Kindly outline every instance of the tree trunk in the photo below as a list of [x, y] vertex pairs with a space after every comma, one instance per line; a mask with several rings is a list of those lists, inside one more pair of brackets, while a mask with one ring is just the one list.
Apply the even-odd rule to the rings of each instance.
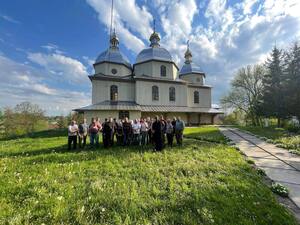
[[280, 128], [281, 126], [281, 118], [279, 116], [277, 119], [277, 127]]

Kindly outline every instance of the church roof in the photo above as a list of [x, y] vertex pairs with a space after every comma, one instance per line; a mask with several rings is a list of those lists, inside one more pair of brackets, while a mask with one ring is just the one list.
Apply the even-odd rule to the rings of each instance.
[[189, 40], [187, 43], [187, 49], [185, 53], [185, 60], [184, 64], [181, 69], [179, 73], [179, 75], [182, 75], [196, 73], [205, 75], [203, 71], [202, 70], [199, 65], [195, 64], [192, 60], [192, 53], [189, 48]]
[[138, 55], [136, 59], [136, 63], [139, 63], [144, 62], [150, 60], [157, 60], [161, 61], [172, 62], [173, 60], [171, 55], [165, 48], [159, 47], [151, 47], [149, 48], [143, 49]]
[[126, 66], [131, 69], [132, 66], [131, 65], [129, 61], [125, 55], [123, 55], [119, 49], [118, 44], [119, 46], [119, 41], [115, 32], [114, 30], [110, 38], [110, 47], [105, 51], [100, 54], [97, 58], [95, 62], [95, 64], [101, 63], [104, 62], [109, 62], [113, 63], [122, 64]]
[[204, 73], [200, 67], [201, 66], [199, 66], [196, 64], [192, 62], [188, 63], [185, 63], [182, 67], [179, 73], [181, 75], [195, 73], [199, 73], [204, 74]]
[[110, 48], [100, 54], [97, 58], [95, 62], [95, 64], [101, 63], [104, 62], [110, 62], [119, 64], [123, 64], [128, 67], [131, 68], [131, 63], [130, 65], [129, 61], [126, 56], [125, 56], [120, 52], [119, 48]]
[[151, 60], [156, 60], [169, 62], [173, 62], [172, 56], [171, 55], [165, 48], [161, 47], [160, 46], [160, 39], [159, 35], [155, 30], [155, 26], [153, 32], [151, 35], [149, 39], [150, 43], [150, 48], [143, 49], [137, 56], [136, 61], [136, 63], [140, 63], [145, 62]]
[[140, 105], [133, 101], [111, 101], [107, 100], [102, 102], [77, 109], [75, 109], [75, 111], [82, 112], [86, 111], [103, 110], [130, 110], [134, 111], [151, 112], [190, 112], [209, 113], [214, 114], [223, 113], [222, 110], [214, 108], [191, 107], [183, 106], [176, 106], [154, 105]]

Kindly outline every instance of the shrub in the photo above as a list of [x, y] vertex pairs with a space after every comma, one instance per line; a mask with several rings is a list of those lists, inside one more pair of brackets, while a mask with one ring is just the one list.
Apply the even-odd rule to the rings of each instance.
[[271, 187], [272, 192], [277, 194], [283, 197], [288, 197], [289, 192], [287, 188], [281, 184], [279, 183], [273, 183]]

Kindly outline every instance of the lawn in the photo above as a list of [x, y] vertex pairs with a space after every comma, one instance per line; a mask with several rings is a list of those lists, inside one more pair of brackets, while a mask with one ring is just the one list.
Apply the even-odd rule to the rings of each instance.
[[278, 203], [268, 187], [263, 183], [260, 176], [243, 158], [237, 150], [222, 143], [225, 140], [215, 127], [203, 127], [199, 128], [187, 129], [183, 147], [167, 148], [161, 153], [155, 153], [151, 151], [151, 146], [143, 148], [133, 147], [128, 148], [116, 147], [112, 149], [99, 149], [80, 151], [67, 151], [65, 133], [53, 131], [42, 132], [30, 138], [23, 138], [12, 140], [0, 141], [0, 224], [133, 224], [201, 224], [240, 225], [266, 224], [279, 225], [297, 224], [293, 216], [282, 206]]
[[295, 153], [300, 154], [300, 135], [292, 134], [286, 131], [282, 128], [270, 127], [265, 128], [261, 127], [248, 127], [240, 126], [239, 129], [245, 130], [250, 132], [254, 134], [269, 140], [266, 141], [268, 141], [278, 145], [279, 146], [284, 148], [289, 149], [295, 150]]

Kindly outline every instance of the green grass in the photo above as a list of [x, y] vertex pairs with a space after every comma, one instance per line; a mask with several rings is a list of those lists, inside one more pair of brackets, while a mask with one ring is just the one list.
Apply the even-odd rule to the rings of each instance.
[[261, 127], [246, 127], [240, 126], [239, 129], [245, 130], [250, 132], [261, 137], [263, 137], [267, 139], [271, 142], [278, 145], [279, 146], [284, 148], [289, 149], [295, 150], [295, 153], [300, 154], [300, 135], [291, 134], [283, 129], [284, 128], [269, 127], [265, 128]]
[[[22, 138], [14, 140], [1, 140], [0, 146], [0, 224], [156, 224], [214, 224], [227, 225], [267, 224], [280, 225], [297, 224], [293, 216], [282, 206], [278, 203], [270, 190], [261, 180], [261, 176], [255, 172], [236, 150], [221, 143], [205, 142], [190, 137], [185, 139], [183, 147], [168, 148], [161, 153], [153, 153], [150, 146], [142, 149], [135, 147], [126, 148], [118, 147], [111, 149], [99, 149], [80, 151], [67, 151], [65, 133], [51, 131], [48, 138], [47, 133], [42, 133], [30, 138]], [[215, 127], [203, 127], [201, 128], [187, 129], [186, 135], [194, 135], [193, 137], [200, 139], [222, 140], [221, 135]]]
[[184, 137], [187, 138], [197, 139], [198, 140], [211, 142], [226, 143], [226, 139], [225, 138], [219, 131], [216, 127], [212, 126], [202, 126], [204, 127], [194, 128], [186, 128], [185, 130]]

